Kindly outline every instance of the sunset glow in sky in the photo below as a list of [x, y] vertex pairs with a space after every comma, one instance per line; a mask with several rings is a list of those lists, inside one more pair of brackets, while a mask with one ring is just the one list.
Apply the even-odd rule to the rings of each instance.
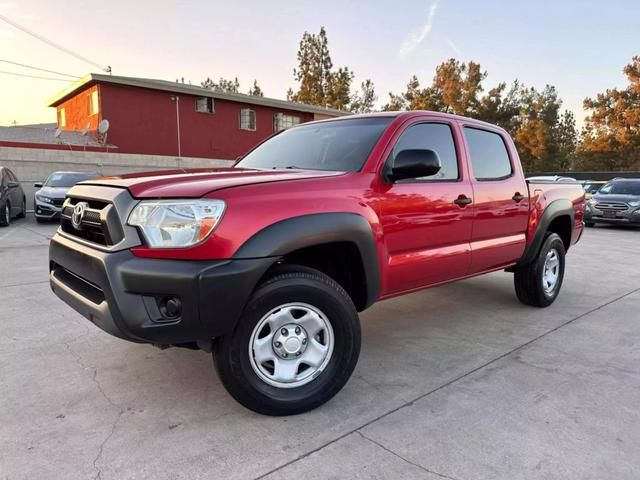
[[[626, 84], [622, 69], [640, 49], [640, 2], [636, 0], [587, 1], [567, 0], [524, 2], [453, 0], [383, 2], [315, 1], [195, 1], [189, 2], [108, 0], [102, 2], [26, 0], [0, 1], [1, 15], [101, 65], [111, 65], [114, 74], [173, 80], [179, 77], [198, 85], [205, 77], [238, 77], [245, 92], [256, 77], [266, 96], [284, 99], [287, 88], [295, 86], [292, 75], [298, 43], [304, 30], [315, 32], [325, 25], [335, 66], [346, 65], [356, 73], [356, 84], [369, 77], [374, 81], [380, 104], [386, 103], [389, 91], [401, 92], [412, 74], [429, 84], [436, 65], [450, 57], [478, 62], [490, 73], [484, 88], [517, 78], [526, 85], [541, 88], [548, 83], [556, 86], [566, 108], [572, 109], [581, 125], [583, 98], [612, 87]], [[26, 78], [0, 73], [0, 125], [55, 122], [55, 111], [46, 102], [68, 82]], [[99, 69], [49, 46], [0, 20], [0, 59], [80, 76]], [[56, 76], [0, 62], [0, 71], [50, 77]]]

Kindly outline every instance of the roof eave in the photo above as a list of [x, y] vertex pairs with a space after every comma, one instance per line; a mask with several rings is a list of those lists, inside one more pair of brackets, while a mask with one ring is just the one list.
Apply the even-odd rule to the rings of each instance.
[[55, 96], [49, 100], [49, 107], [55, 107], [69, 98], [78, 91], [83, 89], [92, 84], [101, 82], [149, 89], [196, 96], [204, 96], [241, 103], [265, 106], [269, 107], [337, 117], [351, 115], [351, 112], [276, 99], [266, 97], [254, 96], [237, 93], [220, 92], [182, 83], [157, 80], [140, 79], [131, 77], [123, 77], [91, 73], [81, 78], [69, 85]]

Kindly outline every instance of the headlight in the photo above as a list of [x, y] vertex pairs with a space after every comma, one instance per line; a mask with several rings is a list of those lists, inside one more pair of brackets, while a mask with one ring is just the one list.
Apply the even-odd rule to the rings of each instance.
[[221, 200], [157, 200], [141, 201], [133, 210], [129, 216], [127, 224], [140, 228], [149, 246], [156, 248], [172, 248], [192, 246], [206, 239], [214, 229], [220, 220], [225, 209], [225, 202]]
[[640, 206], [640, 201], [633, 201], [628, 204], [632, 207], [636, 207]]
[[53, 200], [51, 198], [44, 196], [40, 195], [36, 195], [37, 200], [47, 203], [53, 204]]

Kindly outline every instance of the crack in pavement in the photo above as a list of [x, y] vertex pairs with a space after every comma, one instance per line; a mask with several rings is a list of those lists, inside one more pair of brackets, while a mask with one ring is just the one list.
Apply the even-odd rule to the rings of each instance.
[[100, 382], [97, 378], [98, 370], [96, 367], [90, 367], [86, 365], [82, 356], [71, 347], [71, 343], [72, 343], [90, 334], [90, 329], [87, 327], [84, 333], [67, 342], [61, 342], [73, 356], [78, 364], [85, 370], [91, 368], [93, 371], [92, 380], [101, 394], [107, 401], [111, 405], [118, 410], [117, 415], [113, 422], [109, 433], [101, 443], [99, 446], [97, 454], [94, 458], [92, 464], [97, 473], [93, 480], [101, 479], [102, 472], [98, 464], [98, 463], [102, 456], [104, 448], [115, 432], [118, 424], [125, 411], [123, 407], [114, 402], [105, 392]]
[[366, 436], [359, 430], [354, 433], [356, 433], [365, 440], [381, 448], [401, 460], [426, 472], [437, 476], [443, 478], [450, 480], [461, 480], [429, 469], [413, 462], [403, 457], [396, 452], [388, 448], [374, 440]]
[[482, 369], [499, 361], [527, 347], [537, 341], [584, 317], [616, 302], [628, 296], [640, 291], [640, 287], [632, 290], [566, 321], [555, 327], [512, 349], [479, 366], [472, 369], [435, 388], [368, 421], [358, 427], [354, 428], [335, 438], [277, 467], [272, 469], [265, 473], [254, 478], [254, 480], [260, 480], [297, 462], [341, 440], [351, 434], [359, 431], [388, 416], [414, 404], [418, 401], [423, 399], [441, 390], [466, 378]]

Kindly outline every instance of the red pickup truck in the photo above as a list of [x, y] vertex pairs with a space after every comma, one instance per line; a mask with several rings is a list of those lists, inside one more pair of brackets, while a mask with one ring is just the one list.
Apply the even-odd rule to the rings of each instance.
[[357, 116], [304, 124], [275, 134], [250, 152], [232, 168], [135, 174], [86, 181], [70, 190], [63, 206], [61, 226], [50, 244], [50, 283], [55, 294], [107, 333], [134, 342], [191, 347], [211, 352], [222, 382], [233, 397], [250, 409], [273, 416], [300, 413], [322, 405], [344, 386], [357, 363], [361, 340], [358, 313], [377, 301], [497, 270], [513, 272], [517, 297], [526, 304], [545, 308], [557, 298], [563, 279], [566, 251], [579, 240], [583, 230], [584, 193], [579, 184], [526, 183], [513, 141], [505, 131], [489, 124], [457, 116], [418, 111]]

